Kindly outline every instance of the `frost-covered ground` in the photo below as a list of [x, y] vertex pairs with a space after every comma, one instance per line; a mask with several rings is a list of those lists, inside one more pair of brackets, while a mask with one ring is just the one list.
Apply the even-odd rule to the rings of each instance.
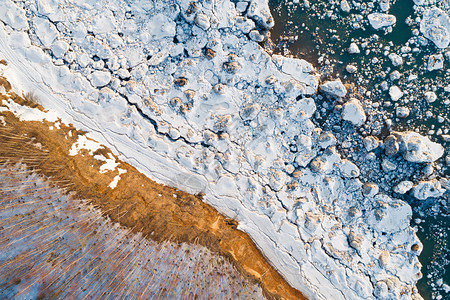
[[[292, 285], [313, 299], [403, 299], [420, 298], [414, 285], [421, 276], [418, 258], [422, 246], [410, 224], [412, 211], [407, 203], [382, 193], [377, 185], [360, 176], [362, 170], [376, 162], [391, 171], [393, 163], [388, 160], [380, 161], [375, 151], [391, 153], [404, 165], [432, 163], [444, 155], [443, 147], [414, 132], [394, 133], [383, 143], [372, 137], [355, 136], [367, 153], [367, 159], [353, 160], [350, 142], [342, 143], [332, 134], [318, 127], [316, 106], [324, 109], [323, 97], [315, 95], [318, 91], [342, 102], [342, 118], [352, 133], [367, 121], [366, 106], [338, 80], [320, 82], [319, 75], [311, 64], [303, 60], [269, 55], [257, 44], [274, 24], [266, 1], [235, 2], [226, 1], [132, 1], [26, 1], [1, 0], [4, 9], [0, 14], [0, 56], [9, 64], [1, 72], [19, 88], [34, 92], [45, 107], [55, 110], [63, 120], [89, 132], [91, 137], [106, 145], [151, 178], [187, 191], [205, 193], [205, 201], [239, 222], [239, 228], [248, 233], [271, 262]], [[442, 196], [448, 187], [446, 180], [432, 179], [421, 182], [404, 182], [395, 188], [401, 193], [409, 191], [419, 199]], [[381, 19], [375, 15], [374, 23]], [[395, 98], [400, 94], [392, 90]]]
[[[184, 299], [200, 297], [211, 299], [263, 299], [262, 289], [258, 286], [247, 282], [230, 262], [212, 253], [204, 247], [198, 245], [178, 244], [168, 241], [157, 243], [132, 233], [130, 229], [123, 228], [107, 219], [101, 211], [84, 201], [74, 199], [61, 189], [53, 187], [42, 177], [29, 170], [25, 164], [5, 164], [3, 156], [0, 165], [0, 270], [0, 293], [3, 298], [19, 299], [62, 298], [81, 299], [86, 298], [101, 299], [148, 299], [154, 297], [162, 297], [168, 299]], [[1, 135], [7, 135], [11, 133], [0, 129]]]

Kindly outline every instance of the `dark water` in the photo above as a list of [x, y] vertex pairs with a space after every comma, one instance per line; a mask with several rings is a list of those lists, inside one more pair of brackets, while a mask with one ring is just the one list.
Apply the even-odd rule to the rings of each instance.
[[[422, 134], [429, 135], [431, 139], [440, 142], [447, 150], [449, 145], [442, 140], [440, 133], [448, 133], [450, 113], [450, 93], [444, 91], [443, 87], [450, 84], [450, 59], [446, 58], [443, 69], [430, 72], [424, 70], [428, 55], [441, 51], [431, 43], [410, 43], [413, 36], [413, 30], [418, 28], [412, 0], [399, 0], [391, 4], [389, 13], [396, 15], [397, 21], [391, 32], [376, 31], [367, 22], [367, 11], [351, 10], [348, 14], [339, 10], [339, 2], [311, 0], [306, 6], [302, 0], [297, 5], [291, 1], [271, 0], [269, 2], [276, 25], [271, 32], [271, 39], [275, 45], [274, 52], [285, 55], [290, 55], [308, 60], [318, 69], [324, 79], [340, 77], [343, 82], [354, 83], [371, 101], [380, 103], [378, 110], [380, 115], [387, 115], [392, 119], [393, 129], [406, 130], [418, 129]], [[412, 225], [417, 227], [417, 234], [425, 247], [419, 258], [423, 266], [422, 270], [423, 276], [417, 286], [424, 299], [432, 299], [440, 295], [444, 299], [450, 299], [450, 294], [442, 290], [439, 279], [443, 279], [443, 283], [450, 285], [450, 221], [449, 202], [448, 196], [444, 199], [431, 199], [427, 202], [404, 199], [410, 203], [414, 212], [413, 220], [421, 219], [418, 224], [412, 220]], [[410, 55], [405, 55], [403, 65], [394, 68], [386, 53], [400, 53], [401, 46], [417, 47], [419, 51], [412, 51]], [[385, 80], [389, 86], [397, 84], [406, 94], [397, 102], [392, 102], [387, 91], [383, 91], [380, 84]], [[399, 119], [394, 115], [397, 106], [408, 107], [411, 112], [408, 118]], [[428, 104], [422, 97], [425, 91], [434, 91], [438, 97], [437, 101]], [[352, 41], [356, 42], [361, 50], [361, 54], [349, 54], [347, 50]], [[402, 75], [399, 80], [390, 80], [389, 73], [397, 69]], [[352, 75], [344, 69], [350, 64], [357, 66], [358, 71]], [[410, 74], [419, 76], [417, 80], [407, 81]], [[361, 22], [353, 21], [362, 13]], [[443, 170], [441, 176], [448, 175], [448, 171]], [[367, 43], [367, 47], [363, 49], [363, 43]]]
[[[380, 113], [384, 113], [392, 117], [393, 124], [399, 129], [414, 127], [419, 129], [422, 134], [430, 133], [436, 141], [443, 143], [438, 130], [449, 130], [450, 105], [443, 103], [450, 100], [450, 93], [444, 91], [443, 87], [450, 84], [450, 59], [445, 60], [443, 69], [430, 72], [423, 72], [424, 65], [427, 61], [428, 55], [438, 53], [439, 49], [431, 42], [426, 45], [417, 47], [420, 51], [404, 59], [404, 64], [398, 67], [393, 67], [390, 60], [384, 55], [384, 51], [401, 54], [400, 48], [405, 45], [412, 36], [412, 28], [418, 28], [418, 23], [410, 26], [405, 23], [408, 17], [415, 18], [412, 0], [399, 0], [391, 5], [390, 13], [396, 15], [397, 21], [391, 33], [386, 34], [382, 31], [374, 30], [368, 23], [360, 22], [361, 29], [353, 29], [350, 22], [359, 11], [341, 12], [337, 5], [331, 5], [334, 9], [330, 8], [330, 1], [310, 1], [310, 7], [306, 9], [303, 5], [281, 0], [271, 0], [270, 4], [275, 21], [275, 26], [271, 32], [272, 39], [277, 46], [276, 52], [286, 55], [291, 55], [306, 59], [315, 65], [323, 75], [323, 79], [336, 77], [340, 77], [344, 82], [352, 82], [362, 89], [371, 92], [370, 100], [377, 101], [381, 104]], [[405, 92], [405, 96], [396, 103], [391, 102], [387, 91], [382, 91], [379, 84], [383, 81], [387, 81], [388, 85], [397, 85]], [[397, 120], [394, 114], [396, 106], [408, 107], [411, 111], [409, 118]], [[350, 54], [346, 51], [353, 40], [360, 45], [365, 42], [369, 45], [364, 49], [360, 46], [361, 54]], [[429, 104], [422, 98], [425, 91], [435, 91], [438, 97], [436, 102]], [[399, 80], [390, 80], [388, 74], [397, 69], [402, 75]], [[358, 73], [350, 74], [344, 70], [349, 63], [358, 67]], [[418, 79], [411, 82], [407, 82], [410, 74], [418, 75]], [[373, 63], [372, 59], [378, 59], [379, 63]], [[444, 118], [443, 122], [439, 122], [439, 117]], [[362, 19], [366, 20], [367, 16], [363, 14]], [[425, 115], [426, 110], [430, 112], [429, 116]], [[331, 11], [332, 17], [326, 14]], [[370, 50], [367, 55], [364, 50]]]

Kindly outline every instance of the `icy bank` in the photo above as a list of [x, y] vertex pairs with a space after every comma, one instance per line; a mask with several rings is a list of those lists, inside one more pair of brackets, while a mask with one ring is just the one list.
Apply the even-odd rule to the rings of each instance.
[[[90, 136], [114, 150], [124, 160], [134, 165], [151, 178], [193, 193], [204, 192], [206, 202], [239, 221], [239, 228], [250, 234], [262, 251], [292, 285], [314, 299], [350, 299], [397, 298], [410, 299], [417, 296], [414, 285], [420, 276], [420, 265], [417, 258], [420, 243], [409, 223], [411, 212], [407, 204], [378, 193], [376, 189], [364, 194], [358, 166], [338, 153], [334, 136], [316, 127], [312, 121], [316, 107], [311, 95], [317, 92], [319, 82], [314, 67], [306, 61], [278, 56], [270, 57], [254, 40], [259, 40], [273, 24], [266, 1], [234, 2], [136, 1], [131, 5], [120, 1], [97, 2], [79, 1], [75, 4], [64, 1], [18, 1], [14, 3], [8, 0], [7, 5], [18, 11], [13, 19], [6, 14], [0, 16], [3, 23], [0, 28], [0, 54], [8, 63], [3, 73], [19, 87], [35, 93], [45, 107], [55, 109], [64, 120], [90, 132]], [[345, 97], [346, 91], [341, 82], [322, 85], [322, 90], [336, 97]], [[359, 106], [348, 113], [359, 113], [355, 125], [365, 122]]]

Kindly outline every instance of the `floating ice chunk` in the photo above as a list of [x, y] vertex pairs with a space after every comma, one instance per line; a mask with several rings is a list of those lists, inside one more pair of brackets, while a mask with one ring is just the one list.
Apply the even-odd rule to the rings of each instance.
[[81, 22], [76, 24], [71, 28], [72, 38], [73, 38], [75, 42], [82, 43], [85, 39], [87, 34], [87, 30], [86, 26], [82, 23]]
[[356, 71], [357, 73], [357, 67], [353, 65], [350, 64], [346, 66], [346, 71], [351, 74], [355, 73]]
[[347, 0], [341, 0], [340, 5], [340, 9], [345, 12], [349, 12], [350, 10], [350, 6]]
[[255, 28], [255, 24], [253, 20], [241, 16], [237, 16], [239, 17], [236, 17], [236, 22], [235, 26], [239, 29], [245, 34], [247, 34]]
[[204, 30], [208, 30], [210, 27], [211, 26], [209, 18], [206, 14], [200, 13], [198, 13], [195, 18], [195, 23], [196, 25]]
[[432, 103], [437, 100], [437, 96], [434, 92], [430, 91], [426, 92], [425, 91], [424, 96], [425, 100], [429, 103]]
[[263, 28], [268, 29], [272, 28], [274, 25], [274, 20], [270, 12], [269, 6], [268, 5], [268, 1], [262, 0], [252, 0], [247, 10], [247, 16], [252, 19], [260, 26]]
[[393, 86], [389, 88], [389, 94], [392, 100], [395, 101], [399, 100], [403, 95], [403, 93], [398, 86]]
[[438, 8], [435, 7], [428, 9], [424, 12], [422, 19], [420, 23], [420, 30], [424, 35], [424, 36], [430, 40], [439, 48], [443, 49], [449, 46], [450, 40], [450, 19], [446, 12]]
[[91, 58], [85, 53], [81, 53], [83, 54], [78, 55], [76, 59], [77, 63], [81, 66], [79, 67], [85, 68], [90, 64], [93, 62]]
[[313, 94], [317, 91], [318, 83], [318, 79], [315, 74], [315, 70], [313, 66], [308, 62], [304, 60], [300, 59], [288, 58], [278, 55], [274, 55], [273, 58], [276, 65], [280, 68], [283, 73], [290, 75], [294, 79], [301, 85], [304, 85], [304, 94], [309, 95]]
[[396, 110], [396, 116], [400, 118], [404, 118], [408, 117], [410, 113], [410, 109], [407, 107], [397, 107]]
[[320, 85], [320, 89], [324, 92], [332, 96], [337, 97], [344, 97], [347, 93], [347, 91], [345, 87], [342, 83], [340, 79], [339, 79], [332, 81], [328, 81]]
[[413, 182], [409, 181], [401, 181], [400, 183], [396, 185], [393, 189], [393, 191], [399, 194], [404, 194], [413, 188]]
[[390, 55], [388, 56], [394, 66], [398, 66], [403, 64], [403, 60], [402, 57], [395, 53], [390, 53], [392, 54], [388, 54]]
[[170, 19], [166, 16], [162, 14], [158, 14], [150, 18], [150, 19], [147, 24], [147, 29], [154, 39], [158, 40], [167, 37], [174, 37], [176, 33], [176, 25], [174, 21]]
[[349, 52], [347, 53], [354, 54], [359, 54], [360, 52], [360, 50], [356, 43], [352, 42], [349, 47], [347, 51]]
[[309, 163], [317, 154], [312, 148], [312, 140], [309, 136], [302, 134], [298, 136], [297, 143], [297, 156], [295, 160], [296, 163], [300, 166], [304, 167], [309, 164]]
[[285, 172], [278, 170], [274, 172], [270, 172], [269, 176], [268, 181], [269, 186], [275, 191], [279, 192], [284, 186], [288, 179], [288, 177]]
[[380, 8], [383, 12], [387, 12], [390, 8], [390, 0], [378, 0], [379, 6], [380, 4]]
[[244, 1], [240, 1], [236, 3], [236, 7], [237, 11], [241, 12], [241, 13], [245, 12], [247, 8], [249, 3]]
[[383, 170], [387, 172], [390, 172], [396, 170], [397, 167], [398, 166], [387, 159], [383, 159], [381, 165]]
[[258, 30], [254, 29], [250, 31], [249, 34], [250, 39], [252, 39], [252, 40], [257, 42], [261, 42], [265, 39], [265, 35], [261, 34]]
[[38, 12], [42, 15], [48, 16], [49, 17], [55, 14], [55, 13], [58, 9], [59, 0], [38, 0], [36, 1]]
[[401, 75], [401, 73], [397, 70], [394, 71], [389, 74], [390, 79], [393, 81], [400, 79]]
[[427, 66], [428, 71], [430, 71], [439, 70], [443, 68], [444, 64], [444, 56], [441, 54], [435, 54], [429, 56]]
[[372, 136], [368, 136], [364, 138], [363, 141], [364, 146], [368, 152], [372, 151], [378, 147], [379, 145], [379, 141], [377, 137]]
[[56, 40], [58, 31], [57, 30], [53, 24], [51, 23], [46, 19], [38, 17], [34, 17], [33, 21], [35, 28], [35, 32], [42, 44], [45, 48], [50, 49], [54, 41]]
[[368, 217], [367, 222], [372, 226], [379, 232], [392, 233], [401, 231], [406, 229], [409, 225], [412, 214], [411, 208], [406, 202], [399, 200], [395, 200], [383, 194], [380, 194], [374, 197], [374, 202], [377, 204], [378, 208], [371, 211]]
[[432, 180], [430, 181], [422, 181], [417, 184], [412, 190], [412, 195], [416, 198], [420, 200], [426, 200], [427, 198], [434, 197], [439, 197], [443, 195], [445, 193], [445, 189], [442, 188], [440, 182], [436, 180]]
[[321, 134], [319, 138], [319, 144], [321, 148], [325, 149], [330, 146], [334, 146], [336, 144], [337, 140], [335, 136], [330, 132], [325, 132]]
[[396, 18], [394, 15], [379, 13], [373, 13], [368, 15], [368, 19], [370, 24], [373, 28], [378, 30], [379, 29], [390, 26], [394, 25], [396, 22]]
[[19, 30], [28, 29], [28, 25], [24, 10], [18, 8], [13, 2], [9, 0], [6, 0], [1, 3], [2, 7], [0, 10], [0, 20], [10, 26], [14, 29]]
[[399, 150], [399, 144], [396, 137], [394, 135], [390, 135], [384, 139], [384, 151], [386, 155], [391, 156], [396, 154]]
[[93, 86], [98, 88], [101, 87], [105, 86], [110, 83], [111, 79], [111, 75], [109, 72], [103, 71], [95, 71], [88, 76], [88, 78]]
[[51, 46], [51, 50], [53, 54], [56, 58], [63, 58], [69, 49], [69, 44], [64, 41], [58, 40]]
[[296, 113], [298, 113], [303, 112], [308, 118], [312, 116], [316, 110], [316, 106], [313, 98], [308, 98], [303, 98], [299, 100], [293, 108], [295, 109]]
[[106, 9], [100, 14], [99, 14], [93, 18], [91, 24], [92, 32], [97, 35], [111, 33], [115, 28], [115, 19], [112, 11]]
[[340, 167], [341, 173], [346, 177], [352, 178], [357, 177], [360, 175], [360, 171], [358, 167], [352, 162], [346, 159], [343, 159], [341, 164]]
[[342, 115], [342, 119], [347, 120], [345, 121], [350, 121], [353, 125], [358, 126], [362, 125], [366, 120], [366, 116], [362, 105], [359, 100], [355, 98], [351, 98], [350, 101], [346, 102], [343, 107]]
[[408, 77], [407, 81], [408, 79], [408, 83], [409, 82], [416, 80], [418, 77], [418, 76], [414, 74], [410, 74]]
[[400, 150], [403, 154], [404, 159], [411, 162], [421, 163], [428, 162], [433, 162], [443, 156], [444, 152], [443, 146], [437, 143], [430, 141], [428, 137], [423, 136], [415, 132], [408, 131], [406, 132], [398, 132], [394, 133], [398, 140], [400, 145]]
[[120, 79], [129, 79], [131, 75], [129, 71], [126, 69], [121, 68], [121, 69], [118, 70], [116, 74], [117, 74], [117, 77], [118, 75]]
[[374, 197], [379, 192], [379, 188], [377, 184], [371, 182], [367, 182], [365, 183], [364, 184], [362, 190], [363, 191], [363, 195], [367, 197]]

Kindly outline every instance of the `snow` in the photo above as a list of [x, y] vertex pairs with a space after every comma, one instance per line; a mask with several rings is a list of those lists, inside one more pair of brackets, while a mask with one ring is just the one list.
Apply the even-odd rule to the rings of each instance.
[[69, 156], [74, 156], [80, 153], [80, 150], [84, 149], [89, 151], [89, 154], [92, 155], [96, 151], [103, 148], [103, 146], [99, 143], [91, 139], [90, 139], [85, 135], [81, 135], [80, 137], [79, 135], [77, 142], [74, 143], [71, 148], [69, 152]]
[[[387, 292], [388, 297], [395, 298], [403, 288], [411, 290], [419, 267], [417, 255], [408, 251], [387, 263], [386, 267], [368, 265], [384, 251], [392, 253], [397, 250], [391, 242], [402, 234], [403, 248], [407, 249], [419, 240], [409, 228], [407, 206], [388, 199], [385, 213], [397, 220], [377, 219], [375, 214], [369, 225], [365, 220], [380, 207], [363, 197], [359, 167], [349, 158], [343, 159], [336, 148], [336, 137], [320, 131], [311, 120], [316, 112], [315, 101], [307, 96], [317, 93], [320, 75], [308, 61], [268, 54], [245, 34], [255, 30], [261, 35], [274, 24], [266, 0], [250, 1], [243, 17], [236, 14], [244, 5], [225, 0], [210, 5], [206, 2], [198, 3], [197, 10], [188, 14], [189, 1], [176, 1], [161, 5], [152, 1], [139, 2], [109, 1], [107, 6], [96, 1], [78, 1], [76, 5], [57, 5], [65, 2], [40, 0], [39, 5], [26, 7], [38, 33], [9, 31], [0, 23], [0, 55], [9, 62], [4, 74], [13, 85], [27, 91], [35, 91], [43, 106], [54, 109], [65, 124], [72, 123], [76, 128], [89, 132], [88, 136], [80, 136], [69, 152], [75, 156], [85, 149], [91, 154], [105, 145], [120, 159], [136, 167], [143, 173], [156, 181], [193, 193], [205, 193], [204, 201], [222, 213], [239, 221], [239, 228], [247, 232], [270, 261], [291, 284], [312, 299], [367, 299], [375, 296], [374, 286], [381, 286], [391, 278], [397, 280], [394, 288]], [[52, 57], [43, 48], [51, 47], [60, 41], [70, 44], [64, 58], [70, 54], [74, 59], [59, 66], [53, 64]], [[340, 79], [322, 83], [320, 90], [333, 97], [342, 98], [348, 94]], [[101, 171], [118, 173], [109, 187], [116, 188], [122, 171], [111, 158], [97, 157], [105, 162]], [[347, 244], [346, 238], [351, 230], [354, 234], [353, 246]], [[41, 15], [48, 15], [51, 20], [60, 20], [57, 27]], [[403, 269], [401, 281], [396, 274], [396, 268]], [[174, 84], [178, 78], [185, 78], [182, 84]], [[382, 238], [380, 229], [390, 231]], [[362, 112], [357, 110], [359, 120], [363, 119]]]
[[123, 169], [119, 168], [118, 169], [119, 174], [115, 176], [113, 180], [108, 186], [109, 187], [112, 189], [115, 189], [116, 188], [118, 183], [120, 180], [120, 175], [126, 173], [127, 171]]
[[6, 0], [2, 1], [2, 8], [0, 11], [0, 20], [1, 20], [14, 29], [19, 30], [24, 30], [29, 28], [25, 14], [25, 12], [17, 7], [11, 0]]
[[100, 166], [100, 171], [98, 171], [102, 174], [106, 173], [108, 171], [114, 171], [119, 164], [116, 160], [112, 155], [113, 154], [109, 153], [109, 158], [104, 157], [106, 156], [100, 155], [94, 155], [94, 158], [98, 160], [103, 161], [106, 163]]
[[2, 100], [2, 104], [6, 106], [10, 112], [11, 112], [22, 121], [41, 121], [56, 122], [59, 118], [57, 112], [53, 110], [43, 111], [38, 109], [20, 105], [12, 100]]

